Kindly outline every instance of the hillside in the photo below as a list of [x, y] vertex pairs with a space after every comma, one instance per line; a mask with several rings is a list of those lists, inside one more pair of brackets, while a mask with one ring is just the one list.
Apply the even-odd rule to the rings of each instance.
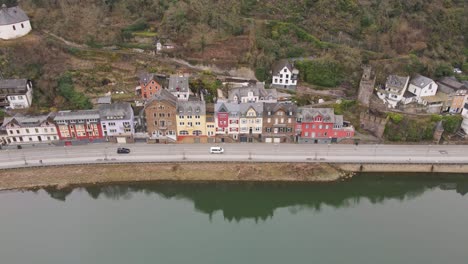
[[[413, 0], [409, 1], [389, 0], [245, 0], [238, 1], [224, 0], [76, 0], [23, 0], [20, 5], [30, 15], [35, 32], [49, 31], [67, 40], [98, 49], [107, 46], [148, 50], [154, 49], [154, 38], [174, 42], [178, 48], [169, 52], [169, 56], [186, 59], [190, 63], [215, 65], [224, 69], [229, 69], [244, 66], [254, 70], [258, 79], [263, 80], [268, 78], [271, 63], [281, 58], [313, 57], [329, 65], [339, 65], [341, 81], [349, 83], [351, 87], [357, 87], [361, 63], [370, 63], [377, 67], [380, 79], [390, 72], [410, 74], [416, 72], [436, 77], [451, 74], [451, 67], [460, 67], [467, 71], [468, 16], [464, 0]], [[4, 74], [14, 76], [35, 71], [37, 79], [58, 79], [57, 73], [71, 68], [56, 66], [61, 64], [72, 65], [79, 59], [83, 65], [86, 59], [71, 52], [54, 52], [55, 44], [42, 37], [41, 44], [35, 47], [21, 44], [21, 48], [13, 48], [0, 45], [1, 69]], [[99, 78], [115, 80], [126, 76], [113, 77], [114, 67], [105, 66], [116, 62], [110, 56], [103, 56], [98, 64], [102, 68], [96, 68], [96, 61], [90, 66], [95, 71], [101, 71]], [[47, 60], [28, 60], [28, 56], [11, 54], [11, 52], [28, 54], [51, 53]], [[131, 75], [143, 68], [141, 63], [131, 62], [133, 68], [124, 73]], [[164, 69], [164, 61], [155, 68]], [[15, 71], [8, 69], [10, 63], [14, 65]], [[71, 67], [81, 75], [79, 67]], [[1, 0], [10, 4], [15, 0]]]

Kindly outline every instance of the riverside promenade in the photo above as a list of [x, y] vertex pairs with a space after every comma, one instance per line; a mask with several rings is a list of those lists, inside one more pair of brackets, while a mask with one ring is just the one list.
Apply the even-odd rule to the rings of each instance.
[[[379, 167], [384, 171], [396, 171], [403, 166], [412, 167], [411, 171], [418, 171], [417, 165], [426, 165], [422, 171], [435, 171], [434, 166], [446, 166], [462, 168], [458, 172], [468, 172], [468, 146], [464, 145], [350, 145], [335, 144], [325, 145], [271, 144], [171, 144], [136, 144], [122, 145], [132, 150], [130, 154], [117, 154], [117, 144], [104, 143], [78, 146], [27, 146], [22, 149], [0, 149], [0, 169], [9, 169], [42, 166], [49, 166], [116, 163], [185, 162], [285, 162], [293, 163], [314, 162], [336, 164], [342, 169], [356, 171], [379, 171]], [[216, 145], [221, 146], [225, 150], [224, 154], [209, 154], [209, 148]], [[387, 169], [377, 164], [387, 164]]]

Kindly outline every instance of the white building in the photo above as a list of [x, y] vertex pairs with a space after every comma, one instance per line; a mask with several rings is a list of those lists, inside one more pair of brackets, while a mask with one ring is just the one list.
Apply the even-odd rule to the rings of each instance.
[[177, 99], [179, 101], [189, 101], [190, 91], [188, 77], [184, 76], [175, 75], [171, 75], [169, 80], [168, 91], [172, 93]]
[[378, 90], [377, 94], [380, 99], [390, 108], [395, 108], [398, 103], [403, 100], [405, 92], [406, 92], [410, 78], [407, 76], [403, 77], [395, 75], [389, 75], [386, 81], [384, 88]]
[[462, 113], [463, 120], [462, 122], [461, 127], [466, 134], [468, 134], [468, 103], [466, 103], [463, 109], [461, 115]]
[[264, 83], [258, 82], [254, 84], [249, 84], [245, 86], [240, 86], [234, 87], [229, 89], [228, 94], [228, 101], [235, 103], [251, 103], [262, 102], [273, 103], [277, 102], [278, 94], [276, 89], [264, 89]]
[[27, 34], [32, 30], [31, 25], [28, 17], [22, 9], [17, 6], [8, 8], [4, 3], [0, 10], [0, 39], [6, 40], [18, 38], [23, 36]]
[[13, 117], [5, 118], [4, 122], [1, 129], [7, 132], [6, 140], [5, 144], [23, 144], [46, 143], [50, 143], [54, 141], [59, 140], [57, 129], [53, 121], [53, 117], [49, 114], [50, 115], [32, 116], [25, 116], [18, 114]]
[[30, 108], [32, 101], [32, 83], [30, 80], [22, 79], [6, 79], [4, 80], [0, 80], [0, 107], [8, 107], [12, 109], [17, 109]]
[[435, 82], [435, 81], [427, 77], [419, 75], [416, 75], [416, 76], [412, 78], [408, 88], [408, 91], [416, 95], [417, 97], [432, 96], [436, 94], [438, 87], [438, 86]]
[[298, 76], [299, 72], [292, 63], [287, 60], [280, 60], [273, 66], [272, 73], [272, 87], [276, 88], [287, 89], [296, 89], [297, 81]]
[[103, 135], [107, 140], [119, 143], [128, 143], [133, 142], [133, 136], [135, 132], [134, 125], [134, 113], [130, 103], [123, 102], [119, 103], [107, 104], [99, 105], [99, 112], [101, 119], [101, 124], [102, 130]]
[[262, 130], [263, 126], [263, 103], [247, 103], [243, 104], [239, 104], [240, 108], [239, 110], [240, 114], [239, 121], [239, 138], [240, 142], [253, 142], [253, 138], [261, 139]]

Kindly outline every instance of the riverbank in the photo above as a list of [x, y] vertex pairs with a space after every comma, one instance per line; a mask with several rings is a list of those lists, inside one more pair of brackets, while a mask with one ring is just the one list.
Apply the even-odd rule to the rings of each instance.
[[83, 185], [134, 182], [161, 181], [273, 181], [296, 182], [333, 182], [352, 175], [326, 163], [238, 163], [150, 163], [128, 164], [104, 164], [57, 166], [0, 170], [0, 190], [23, 189], [30, 189], [51, 187], [64, 188]]

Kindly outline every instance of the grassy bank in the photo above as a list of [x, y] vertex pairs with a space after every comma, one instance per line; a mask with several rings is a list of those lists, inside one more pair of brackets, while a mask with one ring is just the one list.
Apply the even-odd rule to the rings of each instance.
[[159, 181], [274, 181], [303, 182], [327, 182], [340, 180], [347, 174], [327, 164], [307, 163], [259, 163], [179, 163], [175, 163], [149, 164], [112, 164], [50, 167], [30, 168], [0, 171], [0, 190], [19, 189], [29, 189], [49, 187], [63, 188], [82, 185], [130, 182]]

